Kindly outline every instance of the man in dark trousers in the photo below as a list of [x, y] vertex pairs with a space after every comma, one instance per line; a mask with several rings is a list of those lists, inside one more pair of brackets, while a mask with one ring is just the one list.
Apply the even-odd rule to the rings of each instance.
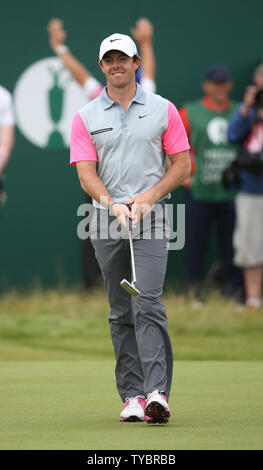
[[235, 112], [237, 105], [230, 100], [230, 94], [232, 87], [232, 82], [230, 74], [227, 68], [222, 66], [213, 66], [207, 71], [202, 85], [205, 95], [201, 99], [188, 103], [179, 111], [189, 137], [193, 156], [193, 171], [191, 177], [183, 184], [187, 187], [186, 204], [186, 276], [187, 286], [199, 295], [201, 282], [204, 278], [204, 262], [208, 247], [211, 231], [212, 221], [216, 222], [222, 266], [221, 276], [223, 293], [227, 295], [233, 295], [241, 286], [241, 273], [233, 264], [233, 247], [232, 240], [235, 221], [234, 193], [225, 189], [221, 182], [223, 170], [236, 158], [236, 145], [228, 143], [227, 136], [228, 122]]

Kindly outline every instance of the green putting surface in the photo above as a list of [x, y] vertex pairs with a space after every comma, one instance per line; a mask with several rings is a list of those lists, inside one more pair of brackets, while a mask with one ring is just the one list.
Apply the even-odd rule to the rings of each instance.
[[258, 361], [175, 361], [174, 379], [170, 402], [172, 417], [168, 425], [149, 425], [145, 423], [122, 423], [118, 420], [122, 404], [115, 387], [114, 368], [114, 360], [65, 361], [0, 361], [1, 392], [0, 413], [1, 424], [0, 437], [0, 449], [106, 449], [150, 450], [161, 449], [263, 449], [263, 361]]

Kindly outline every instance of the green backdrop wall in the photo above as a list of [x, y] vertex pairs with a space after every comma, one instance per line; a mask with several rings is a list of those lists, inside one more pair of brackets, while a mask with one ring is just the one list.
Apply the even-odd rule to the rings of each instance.
[[[68, 35], [67, 43], [75, 54], [99, 80], [104, 80], [97, 66], [98, 45], [103, 38], [113, 32], [127, 33], [138, 17], [146, 15], [155, 25], [155, 48], [158, 67], [157, 76], [158, 92], [172, 101], [179, 107], [184, 101], [198, 97], [201, 93], [200, 82], [208, 65], [222, 62], [231, 68], [235, 84], [232, 98], [240, 100], [246, 84], [250, 82], [253, 68], [263, 54], [262, 32], [263, 0], [242, 1], [238, 0], [201, 0], [177, 1], [135, 0], [127, 2], [123, 0], [92, 2], [88, 0], [77, 0], [70, 2], [59, 0], [36, 2], [32, 0], [21, 2], [4, 2], [1, 7], [0, 28], [0, 54], [1, 60], [0, 83], [13, 92], [19, 79], [25, 70], [37, 61], [53, 56], [47, 41], [46, 26], [49, 19], [55, 16], [63, 18]], [[75, 283], [81, 281], [80, 246], [76, 233], [78, 218], [76, 213], [78, 205], [84, 201], [84, 195], [78, 184], [75, 171], [68, 164], [69, 153], [67, 148], [61, 149], [41, 148], [30, 141], [17, 128], [15, 148], [6, 172], [7, 203], [0, 213], [0, 284], [1, 288], [30, 286], [37, 279], [44, 285], [53, 285], [60, 281]], [[184, 252], [171, 252], [168, 267], [168, 277], [171, 281], [182, 276]], [[173, 194], [173, 202], [183, 202], [183, 193], [180, 189]], [[216, 255], [216, 245], [214, 241], [207, 260], [208, 264]], [[34, 119], [41, 120], [41, 112], [35, 113]]]

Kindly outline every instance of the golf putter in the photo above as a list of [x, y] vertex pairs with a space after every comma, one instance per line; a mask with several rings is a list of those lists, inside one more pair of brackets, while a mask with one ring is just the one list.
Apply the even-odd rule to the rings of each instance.
[[138, 296], [141, 292], [135, 287], [136, 279], [135, 267], [134, 256], [133, 248], [132, 231], [132, 222], [130, 218], [129, 219], [129, 226], [128, 230], [130, 249], [131, 257], [132, 277], [132, 281], [130, 282], [125, 279], [122, 280], [120, 284], [130, 295], [134, 296]]

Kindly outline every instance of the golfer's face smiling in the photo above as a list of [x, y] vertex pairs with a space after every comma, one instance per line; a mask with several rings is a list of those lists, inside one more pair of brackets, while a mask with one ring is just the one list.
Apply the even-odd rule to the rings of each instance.
[[134, 62], [133, 58], [128, 56], [120, 51], [110, 51], [105, 55], [100, 63], [100, 66], [105, 75], [107, 80], [113, 87], [122, 88], [128, 85], [134, 78], [136, 70], [138, 66], [137, 62]]

